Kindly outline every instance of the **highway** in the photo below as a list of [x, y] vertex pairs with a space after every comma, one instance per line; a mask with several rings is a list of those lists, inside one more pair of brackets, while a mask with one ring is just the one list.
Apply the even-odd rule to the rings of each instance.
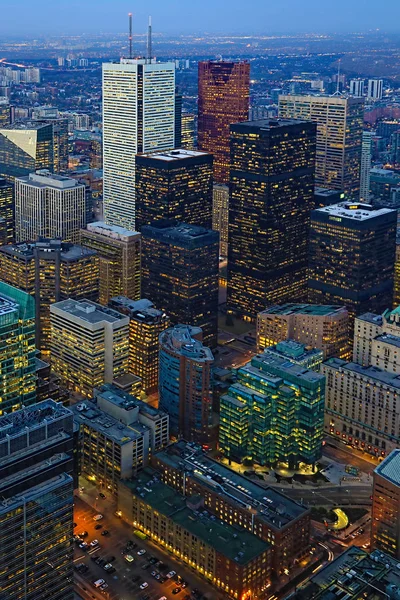
[[289, 496], [293, 499], [304, 503], [311, 506], [316, 505], [330, 507], [328, 506], [365, 505], [371, 505], [372, 483], [367, 485], [363, 484], [346, 487], [345, 482], [342, 486], [336, 485], [328, 485], [323, 487], [319, 487], [312, 488], [308, 486], [297, 487], [277, 485], [271, 485], [270, 487], [274, 488]]

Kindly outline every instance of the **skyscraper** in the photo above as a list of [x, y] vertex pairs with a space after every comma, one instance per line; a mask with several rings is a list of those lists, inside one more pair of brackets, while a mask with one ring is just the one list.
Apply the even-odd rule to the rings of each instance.
[[213, 230], [218, 231], [220, 236], [220, 255], [224, 257], [228, 257], [228, 238], [229, 216], [229, 188], [227, 185], [219, 184], [215, 184], [213, 188], [213, 205], [212, 226]]
[[58, 111], [56, 111], [56, 116], [52, 117], [48, 116], [44, 118], [38, 118], [34, 120], [40, 123], [47, 125], [51, 124], [53, 131], [53, 166], [51, 170], [55, 173], [62, 173], [68, 171], [69, 153], [68, 118], [60, 118], [58, 115]]
[[72, 391], [90, 398], [93, 394], [93, 389], [105, 383], [110, 383], [118, 376], [128, 372], [129, 350], [129, 318], [109, 308], [104, 307], [88, 300], [75, 300], [70, 299], [55, 303], [50, 306], [52, 369], [66, 387]]
[[177, 325], [173, 328], [169, 329], [160, 334], [159, 406], [160, 409], [168, 413], [170, 418], [170, 434], [179, 437], [202, 444], [209, 444], [212, 439], [212, 403], [211, 370], [214, 360], [211, 350], [202, 344], [202, 333], [201, 328], [184, 325]]
[[339, 96], [283, 95], [279, 99], [279, 116], [283, 118], [289, 118], [311, 120], [317, 124], [316, 175], [316, 185], [324, 187], [343, 191], [348, 198], [359, 200], [361, 151], [364, 109], [364, 98]]
[[222, 61], [206, 61], [198, 63], [198, 148], [203, 151], [212, 153], [214, 157], [214, 181], [218, 183], [229, 183], [230, 148], [229, 144], [230, 136], [230, 124], [248, 120], [249, 110], [250, 64], [244, 61], [230, 62]]
[[0, 97], [0, 127], [2, 127], [6, 126], [10, 124], [10, 120], [11, 112], [9, 101], [7, 98]]
[[73, 507], [74, 497], [73, 466], [74, 460], [73, 437], [73, 414], [60, 403], [48, 400], [0, 417], [0, 493], [2, 500], [0, 507], [0, 548], [1, 598], [9, 600], [74, 600], [73, 580]]
[[185, 149], [195, 149], [195, 116], [193, 113], [189, 113], [183, 112], [182, 114], [181, 131], [181, 147]]
[[229, 309], [252, 318], [269, 304], [304, 299], [306, 292], [310, 212], [314, 207], [314, 177], [316, 126], [309, 122], [289, 120], [262, 120], [231, 125], [231, 161], [229, 215], [228, 278], [228, 293], [227, 304]]
[[167, 221], [159, 221], [151, 226], [143, 226], [142, 231], [142, 281], [143, 297], [150, 298], [158, 308], [165, 311], [170, 317], [173, 324], [182, 323], [199, 327], [203, 329], [204, 343], [214, 348], [217, 343], [218, 283], [218, 258], [219, 244], [218, 233], [197, 226]]
[[34, 241], [41, 237], [50, 238], [58, 238], [67, 242], [79, 242], [80, 230], [86, 223], [85, 186], [74, 179], [59, 175], [54, 175], [46, 170], [42, 170], [25, 177], [15, 179], [15, 206], [16, 242]]
[[88, 224], [87, 229], [81, 231], [81, 245], [96, 251], [99, 257], [99, 304], [107, 305], [113, 296], [123, 295], [135, 300], [140, 299], [141, 281], [141, 235], [135, 231], [130, 231], [121, 227], [108, 225], [101, 221]]
[[53, 170], [53, 128], [51, 124], [43, 124], [37, 121], [28, 121], [14, 124], [0, 128], [0, 177], [4, 177], [9, 181], [13, 182], [16, 177], [24, 177], [39, 169], [44, 169]]
[[370, 192], [370, 174], [372, 158], [372, 139], [374, 134], [369, 131], [364, 131], [362, 135], [362, 146], [361, 161], [360, 184], [360, 201], [367, 203], [369, 202]]
[[182, 138], [182, 94], [177, 87], [175, 93], [175, 148], [181, 148]]
[[12, 243], [14, 240], [15, 235], [14, 216], [14, 186], [1, 177], [0, 179], [0, 245]]
[[168, 152], [162, 152], [138, 155], [136, 159], [136, 227], [140, 231], [143, 225], [149, 225], [158, 220], [168, 219], [201, 226], [211, 230], [212, 222], [213, 159], [211, 154], [189, 150], [176, 149]]
[[367, 204], [345, 202], [312, 211], [311, 219], [309, 273], [309, 301], [314, 303], [344, 304], [348, 309], [352, 324], [355, 316], [367, 311], [380, 312], [392, 306], [395, 255], [396, 247], [396, 234], [397, 212], [389, 209], [374, 208]]
[[384, 552], [397, 559], [400, 557], [400, 449], [395, 449], [387, 456], [383, 462], [376, 467], [373, 473], [372, 515], [371, 526], [371, 550], [378, 550]]
[[364, 79], [351, 79], [350, 82], [350, 95], [352, 96], [359, 97], [363, 97], [364, 95]]
[[135, 231], [135, 197], [136, 175], [135, 156], [140, 153], [174, 149], [175, 129], [175, 63], [157, 63], [153, 60], [139, 59], [121, 59], [121, 63], [103, 63], [103, 175], [104, 215], [106, 223], [121, 226]]
[[368, 99], [374, 100], [378, 100], [382, 99], [383, 91], [383, 80], [381, 79], [369, 79], [368, 82], [368, 90], [367, 95]]
[[98, 300], [99, 274], [98, 258], [95, 252], [89, 249], [55, 240], [40, 240], [30, 244], [22, 243], [0, 247], [0, 279], [15, 287], [26, 292], [35, 298], [36, 340], [36, 345], [47, 357], [50, 351], [50, 304], [69, 298], [81, 299], [85, 298]]
[[35, 321], [35, 307], [33, 298], [26, 293], [4, 283], [0, 282], [0, 370], [1, 374], [0, 383], [0, 415], [13, 411], [36, 402]]

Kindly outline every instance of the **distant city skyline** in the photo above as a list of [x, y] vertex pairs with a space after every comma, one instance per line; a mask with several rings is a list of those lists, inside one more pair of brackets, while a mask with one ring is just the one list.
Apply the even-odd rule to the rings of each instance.
[[197, 2], [182, 0], [171, 0], [167, 3], [160, 0], [150, 0], [144, 5], [139, 5], [131, 0], [86, 0], [85, 4], [74, 0], [53, 2], [49, 0], [38, 0], [34, 3], [24, 0], [6, 0], [1, 4], [2, 18], [0, 22], [0, 34], [14, 34], [66, 34], [87, 32], [112, 33], [124, 30], [124, 17], [129, 12], [133, 12], [135, 33], [144, 32], [148, 13], [154, 17], [155, 30], [170, 33], [218, 32], [258, 34], [262, 33], [345, 32], [364, 31], [380, 29], [390, 32], [399, 31], [400, 3], [396, 0], [386, 0], [384, 6], [378, 8], [373, 0], [338, 0], [333, 4], [326, 4], [316, 0], [288, 0], [283, 7], [280, 3], [273, 5], [262, 0], [252, 0], [250, 5], [238, 0], [204, 0]]

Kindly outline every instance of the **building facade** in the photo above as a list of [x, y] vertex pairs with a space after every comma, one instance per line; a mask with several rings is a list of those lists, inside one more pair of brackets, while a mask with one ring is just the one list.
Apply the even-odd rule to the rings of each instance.
[[102, 221], [88, 224], [87, 229], [80, 231], [80, 243], [85, 247], [90, 248], [96, 252], [99, 258], [99, 304], [107, 305], [113, 296], [123, 295], [137, 301], [141, 296], [141, 235], [137, 232], [128, 230], [118, 226], [108, 225]]
[[369, 79], [368, 81], [367, 98], [374, 101], [381, 100], [383, 95], [383, 80], [381, 79]]
[[181, 147], [185, 149], [191, 150], [196, 147], [195, 139], [196, 123], [196, 116], [192, 113], [187, 113], [183, 112], [181, 122]]
[[279, 116], [283, 118], [301, 119], [310, 120], [317, 124], [316, 174], [315, 179], [317, 185], [324, 187], [343, 191], [348, 198], [358, 200], [360, 191], [360, 174], [364, 105], [364, 99], [357, 97], [310, 95], [281, 95], [279, 99]]
[[400, 556], [400, 449], [395, 449], [374, 469], [373, 474], [372, 513], [371, 526], [371, 550], [379, 550], [398, 560]]
[[150, 226], [143, 226], [142, 231], [142, 282], [143, 296], [150, 299], [160, 310], [164, 310], [169, 315], [172, 324], [184, 323], [202, 328], [204, 344], [213, 347], [217, 345], [218, 279], [218, 266], [219, 238], [218, 233], [197, 226], [167, 221], [160, 221]]
[[212, 223], [212, 229], [219, 232], [220, 238], [220, 256], [226, 258], [228, 255], [228, 246], [229, 202], [229, 186], [221, 184], [216, 184], [213, 188], [213, 200]]
[[353, 359], [354, 362], [363, 366], [368, 366], [373, 364], [373, 356], [372, 347], [374, 340], [378, 337], [385, 335], [389, 335], [397, 337], [400, 335], [400, 310], [397, 306], [393, 311], [385, 310], [382, 315], [371, 313], [366, 313], [356, 318], [354, 326]]
[[39, 169], [44, 169], [53, 170], [53, 128], [51, 124], [42, 124], [36, 121], [16, 123], [0, 128], [0, 177], [4, 177], [8, 182], [13, 182], [16, 177], [25, 177]]
[[198, 146], [199, 150], [213, 154], [214, 158], [214, 182], [227, 184], [229, 180], [230, 152], [230, 124], [248, 121], [249, 115], [250, 63], [243, 61], [231, 62], [230, 61], [202, 61], [198, 63]]
[[175, 63], [157, 63], [153, 60], [139, 59], [121, 59], [120, 63], [103, 63], [103, 176], [104, 216], [106, 223], [123, 227], [134, 231], [136, 212], [135, 208], [136, 170], [135, 155], [142, 153], [173, 149], [175, 144]]
[[231, 125], [231, 156], [229, 218], [228, 276], [227, 306], [230, 310], [252, 319], [269, 304], [285, 302], [291, 300], [304, 300], [306, 293], [310, 212], [314, 207], [314, 177], [316, 128], [313, 123], [289, 120], [264, 120]]
[[211, 154], [190, 150], [177, 149], [167, 152], [162, 152], [138, 155], [136, 159], [136, 227], [140, 231], [143, 225], [150, 225], [158, 220], [169, 219], [200, 226], [211, 229], [212, 221], [213, 159]]
[[159, 407], [169, 414], [171, 435], [199, 443], [209, 445], [213, 440], [211, 370], [214, 360], [211, 350], [201, 344], [202, 332], [200, 328], [192, 327], [185, 325], [177, 325], [173, 328], [169, 329], [160, 334], [159, 369]]
[[363, 131], [362, 136], [361, 168], [360, 173], [360, 201], [367, 203], [369, 202], [370, 194], [370, 174], [372, 159], [372, 139], [374, 134], [369, 131]]
[[50, 306], [52, 367], [54, 372], [68, 389], [89, 398], [93, 395], [93, 389], [105, 383], [110, 383], [118, 376], [128, 372], [129, 360], [129, 318], [117, 312], [88, 300], [75, 300], [70, 299], [55, 303]]
[[13, 185], [7, 182], [6, 179], [0, 178], [0, 245], [9, 244], [15, 240], [15, 230], [14, 207], [14, 189]]

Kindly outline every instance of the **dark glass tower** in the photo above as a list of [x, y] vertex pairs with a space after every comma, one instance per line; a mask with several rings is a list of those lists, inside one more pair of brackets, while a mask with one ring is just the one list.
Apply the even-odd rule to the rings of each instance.
[[366, 312], [381, 313], [392, 305], [396, 243], [396, 231], [397, 211], [384, 208], [375, 208], [367, 204], [343, 202], [313, 211], [311, 218], [309, 276], [309, 298], [311, 302], [324, 304], [337, 303], [346, 305], [352, 318]]
[[178, 149], [167, 152], [142, 155], [138, 155], [136, 159], [136, 228], [139, 232], [143, 225], [148, 225], [163, 219], [174, 220], [196, 225], [211, 229], [212, 225], [213, 173], [213, 158], [211, 154], [189, 150]]
[[217, 341], [218, 273], [219, 233], [198, 226], [168, 221], [159, 221], [153, 225], [142, 227], [142, 295], [152, 301], [160, 309], [165, 310], [170, 317], [173, 325], [179, 323], [201, 327], [203, 331], [203, 342], [208, 346], [215, 347]]
[[14, 206], [14, 186], [6, 181], [5, 179], [0, 178], [0, 246], [4, 244], [9, 244], [13, 242], [15, 237]]
[[310, 214], [314, 206], [314, 182], [316, 127], [313, 123], [293, 120], [268, 120], [263, 120], [231, 125], [231, 155], [227, 305], [229, 309], [241, 315], [253, 318], [268, 305], [304, 299], [307, 291], [307, 256]]
[[53, 148], [54, 140], [52, 124], [43, 124], [38, 121], [32, 121], [18, 123], [0, 128], [0, 176], [5, 178], [12, 183], [16, 177], [21, 177], [26, 176], [39, 169], [47, 169], [52, 171], [54, 162], [53, 155]]

